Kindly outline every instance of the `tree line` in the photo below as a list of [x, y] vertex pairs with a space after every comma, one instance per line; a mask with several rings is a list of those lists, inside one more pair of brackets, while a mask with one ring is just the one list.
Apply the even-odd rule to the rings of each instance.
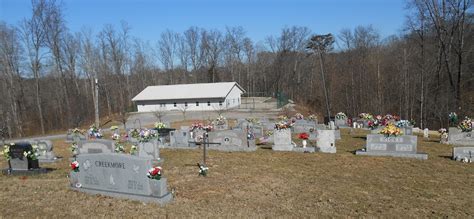
[[[448, 112], [456, 112], [461, 115], [472, 115], [474, 107], [474, 45], [472, 1], [468, 0], [407, 0], [405, 25], [399, 34], [383, 38], [377, 30], [371, 25], [342, 30], [338, 33], [317, 35], [310, 28], [297, 26], [283, 27], [278, 35], [269, 36], [262, 42], [254, 42], [242, 27], [227, 27], [223, 30], [191, 27], [182, 32], [167, 30], [161, 33], [155, 42], [144, 41], [132, 35], [132, 28], [124, 21], [118, 27], [107, 24], [97, 33], [85, 28], [78, 32], [72, 32], [68, 29], [64, 16], [64, 6], [53, 0], [33, 0], [31, 16], [14, 25], [0, 21], [0, 125], [8, 137], [18, 137], [79, 126], [92, 123], [94, 116], [94, 101], [99, 98], [101, 115], [123, 115], [135, 109], [131, 99], [148, 85], [215, 82], [224, 81], [236, 81], [252, 96], [272, 96], [283, 92], [291, 99], [325, 116], [342, 111], [352, 116], [365, 112], [376, 114], [392, 113], [407, 119], [413, 119], [422, 127], [434, 128], [447, 126]], [[95, 96], [94, 88], [95, 78], [99, 83], [99, 96]], [[326, 36], [331, 36], [333, 40], [317, 43]]]

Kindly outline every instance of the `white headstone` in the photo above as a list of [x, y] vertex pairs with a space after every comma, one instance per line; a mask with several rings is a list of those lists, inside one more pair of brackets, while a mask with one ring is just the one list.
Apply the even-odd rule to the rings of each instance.
[[321, 152], [326, 153], [336, 153], [335, 138], [335, 131], [333, 130], [318, 130], [318, 133], [317, 146]]
[[429, 138], [429, 129], [427, 128], [425, 128], [423, 132], [423, 137], [425, 138]]

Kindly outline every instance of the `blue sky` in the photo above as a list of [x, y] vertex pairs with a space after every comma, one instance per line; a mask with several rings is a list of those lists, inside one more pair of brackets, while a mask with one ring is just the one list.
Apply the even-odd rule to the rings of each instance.
[[[267, 35], [278, 35], [282, 27], [295, 25], [308, 27], [315, 33], [330, 33], [338, 34], [342, 28], [353, 28], [359, 25], [367, 25], [371, 24], [385, 37], [399, 32], [403, 25], [406, 12], [404, 10], [405, 0], [399, 0], [272, 0], [174, 0], [63, 0], [67, 24], [71, 31], [80, 31], [82, 27], [89, 27], [96, 33], [106, 24], [112, 24], [118, 27], [121, 20], [127, 21], [131, 28], [131, 34], [145, 40], [155, 41], [163, 30], [168, 29], [181, 32], [191, 26], [224, 30], [226, 26], [242, 26], [250, 37], [256, 42], [264, 40]], [[31, 4], [29, 0], [0, 0], [0, 19], [10, 24], [16, 24], [25, 17], [31, 16]]]

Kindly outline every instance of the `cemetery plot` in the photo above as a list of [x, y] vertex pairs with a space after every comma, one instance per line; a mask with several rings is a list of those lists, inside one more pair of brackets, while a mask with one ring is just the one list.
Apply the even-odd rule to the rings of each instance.
[[424, 160], [428, 159], [428, 155], [424, 153], [417, 153], [417, 136], [409, 135], [405, 135], [394, 137], [388, 137], [384, 135], [380, 134], [367, 134], [366, 149], [356, 151], [356, 155], [382, 156], [402, 157], [411, 158], [423, 159]]
[[76, 158], [79, 165], [77, 170], [70, 171], [70, 185], [72, 189], [93, 194], [100, 194], [120, 198], [132, 199], [147, 202], [152, 202], [162, 204], [166, 204], [172, 200], [172, 196], [167, 188], [167, 179], [163, 177], [158, 180], [147, 177], [148, 170], [152, 167], [152, 159], [145, 158], [122, 154], [79, 154]]

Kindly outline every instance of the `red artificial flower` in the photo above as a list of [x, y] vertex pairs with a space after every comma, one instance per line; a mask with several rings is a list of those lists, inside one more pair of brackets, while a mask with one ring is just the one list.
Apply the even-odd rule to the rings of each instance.
[[305, 139], [305, 140], [309, 138], [309, 135], [306, 133], [301, 133], [301, 135], [300, 133], [298, 137], [301, 139]]
[[156, 167], [155, 167], [152, 172], [151, 175], [154, 175], [152, 176], [159, 174], [161, 170], [160, 168]]

